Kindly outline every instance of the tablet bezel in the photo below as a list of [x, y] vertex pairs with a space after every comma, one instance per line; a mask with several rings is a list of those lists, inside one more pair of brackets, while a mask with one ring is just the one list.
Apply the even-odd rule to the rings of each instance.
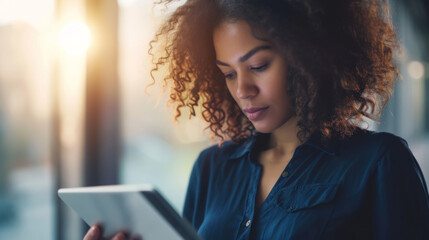
[[75, 204], [68, 201], [65, 195], [74, 193], [81, 194], [90, 193], [88, 194], [101, 193], [140, 193], [152, 206], [170, 225], [183, 239], [196, 240], [201, 240], [201, 239], [188, 221], [179, 215], [177, 212], [153, 185], [143, 184], [137, 185], [117, 185], [95, 186], [88, 187], [66, 188], [62, 188], [58, 190], [58, 196], [71, 208], [76, 212], [74, 205]]

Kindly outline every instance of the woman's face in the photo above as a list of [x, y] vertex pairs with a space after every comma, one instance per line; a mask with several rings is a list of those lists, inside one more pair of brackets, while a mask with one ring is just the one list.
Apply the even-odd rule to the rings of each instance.
[[287, 78], [286, 80], [287, 65], [281, 54], [267, 42], [255, 38], [252, 34], [250, 26], [244, 21], [229, 22], [225, 21], [214, 30], [213, 38], [216, 55], [216, 64], [225, 76], [226, 84], [230, 93], [243, 112], [252, 123], [257, 131], [264, 133], [268, 133], [272, 132], [281, 126], [293, 116], [289, 97], [287, 93]]

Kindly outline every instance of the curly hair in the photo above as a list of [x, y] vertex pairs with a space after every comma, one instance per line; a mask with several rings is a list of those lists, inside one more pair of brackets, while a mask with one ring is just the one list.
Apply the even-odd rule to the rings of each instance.
[[[164, 66], [168, 66], [169, 72], [163, 79], [164, 83], [170, 86], [170, 101], [176, 104], [176, 119], [180, 116], [183, 108], [189, 108], [191, 117], [196, 115], [196, 108], [202, 106], [202, 115], [214, 137], [219, 137], [221, 142], [226, 139], [238, 141], [247, 137], [254, 132], [254, 128], [230, 95], [226, 86], [224, 76], [215, 64], [216, 58], [213, 43], [213, 30], [224, 20], [244, 20], [251, 26], [253, 35], [259, 39], [271, 41], [288, 61], [287, 79], [289, 84], [288, 91], [299, 128], [298, 137], [301, 141], [315, 131], [320, 131], [325, 138], [350, 136], [365, 123], [365, 118], [377, 120], [391, 96], [394, 84], [399, 75], [398, 70], [393, 62], [394, 51], [398, 49], [394, 30], [391, 23], [387, 0], [332, 0], [328, 1], [312, 0], [189, 0], [174, 11], [163, 24], [150, 44], [149, 54], [153, 57], [154, 68], [150, 71], [155, 84], [154, 73]], [[160, 0], [158, 4], [169, 4], [175, 0]], [[154, 52], [156, 47], [161, 47], [161, 53], [158, 57]]]

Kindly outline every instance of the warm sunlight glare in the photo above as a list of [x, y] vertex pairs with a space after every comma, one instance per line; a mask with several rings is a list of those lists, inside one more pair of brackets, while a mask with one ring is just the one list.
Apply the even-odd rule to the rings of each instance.
[[87, 50], [89, 46], [91, 38], [91, 34], [89, 28], [85, 24], [77, 22], [73, 22], [68, 24], [62, 28], [59, 34], [59, 42], [62, 49], [66, 52], [72, 55], [79, 55], [84, 54]]

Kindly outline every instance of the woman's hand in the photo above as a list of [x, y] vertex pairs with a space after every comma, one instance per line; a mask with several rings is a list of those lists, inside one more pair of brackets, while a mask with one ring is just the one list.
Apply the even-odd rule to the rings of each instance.
[[[93, 225], [88, 231], [84, 237], [83, 240], [100, 240], [101, 238], [101, 230], [99, 226], [97, 225]], [[123, 232], [119, 232], [112, 237], [111, 240], [127, 240], [126, 236]], [[131, 240], [140, 240], [143, 239], [139, 236], [135, 236], [130, 239]]]

